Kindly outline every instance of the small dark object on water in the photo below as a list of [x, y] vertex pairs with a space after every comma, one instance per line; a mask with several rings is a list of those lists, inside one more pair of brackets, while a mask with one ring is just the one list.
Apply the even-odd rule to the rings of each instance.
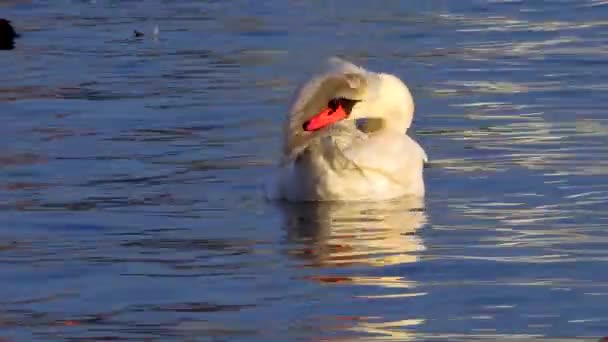
[[134, 36], [137, 37], [143, 37], [144, 35], [145, 34], [139, 31], [135, 30], [134, 31]]
[[9, 50], [14, 48], [14, 39], [18, 36], [15, 31], [13, 27], [11, 26], [10, 21], [2, 18], [0, 18], [0, 50]]

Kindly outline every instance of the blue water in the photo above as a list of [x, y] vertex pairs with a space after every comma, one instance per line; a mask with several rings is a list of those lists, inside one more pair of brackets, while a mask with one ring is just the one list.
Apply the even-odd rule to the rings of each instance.
[[[22, 35], [14, 50], [0, 52], [0, 339], [13, 341], [406, 341], [589, 340], [608, 335], [608, 145], [607, 90], [608, 2], [600, 0], [520, 1], [481, 0], [443, 1], [87, 1], [2, 1], [0, 11]], [[382, 203], [363, 205], [282, 205], [266, 202], [259, 188], [279, 157], [282, 122], [294, 89], [319, 64], [330, 55], [340, 55], [371, 69], [397, 74], [411, 87], [417, 107], [413, 131], [431, 159], [425, 174], [428, 193], [423, 203]], [[133, 38], [133, 30], [143, 31], [145, 37]]]

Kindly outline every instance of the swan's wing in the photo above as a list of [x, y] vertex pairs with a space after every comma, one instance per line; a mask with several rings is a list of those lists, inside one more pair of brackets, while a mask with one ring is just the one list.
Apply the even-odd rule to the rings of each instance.
[[408, 136], [395, 133], [382, 133], [375, 135], [370, 135], [369, 139], [362, 141], [356, 141], [348, 148], [344, 150], [344, 155], [359, 167], [365, 169], [375, 170], [390, 174], [399, 179], [406, 173], [415, 170], [422, 169], [423, 165], [428, 159], [424, 150], [418, 143]]
[[285, 127], [284, 160], [292, 159], [296, 155], [306, 146], [308, 141], [316, 136], [316, 132], [304, 132], [301, 125], [325, 106], [329, 100], [335, 97], [346, 97], [354, 99], [362, 99], [367, 89], [371, 73], [362, 68], [338, 58], [331, 58], [328, 62], [324, 71], [313, 77], [298, 90], [287, 118]]

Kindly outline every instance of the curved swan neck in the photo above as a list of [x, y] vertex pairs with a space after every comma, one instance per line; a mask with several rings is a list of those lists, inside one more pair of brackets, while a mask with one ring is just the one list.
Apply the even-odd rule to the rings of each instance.
[[370, 93], [370, 99], [359, 110], [357, 115], [368, 120], [364, 125], [374, 131], [383, 130], [387, 130], [402, 133], [406, 132], [411, 125], [413, 119], [414, 109], [414, 102], [411, 93], [405, 84], [398, 77], [388, 74], [379, 74], [377, 87], [372, 95]]

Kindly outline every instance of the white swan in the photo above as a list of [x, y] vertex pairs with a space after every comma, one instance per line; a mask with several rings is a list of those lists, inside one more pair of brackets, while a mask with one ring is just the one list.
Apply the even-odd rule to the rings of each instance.
[[289, 113], [284, 130], [284, 147], [278, 175], [267, 191], [269, 198], [290, 201], [370, 201], [391, 199], [409, 195], [424, 196], [423, 165], [427, 158], [426, 154], [419, 144], [405, 134], [413, 119], [414, 103], [408, 88], [400, 79], [393, 75], [369, 71], [337, 58], [332, 58], [326, 71], [314, 77], [300, 89]]

